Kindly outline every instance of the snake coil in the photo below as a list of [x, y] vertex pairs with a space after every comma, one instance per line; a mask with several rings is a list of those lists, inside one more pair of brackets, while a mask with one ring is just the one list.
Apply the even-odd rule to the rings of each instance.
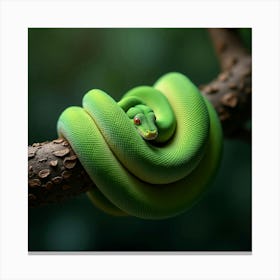
[[161, 219], [174, 216], [183, 212], [196, 202], [207, 189], [210, 181], [215, 174], [220, 163], [222, 146], [222, 132], [219, 119], [213, 107], [200, 93], [193, 83], [186, 77], [179, 73], [168, 73], [159, 79], [153, 87], [143, 86], [135, 88], [128, 92], [118, 103], [103, 91], [95, 89], [88, 92], [83, 99], [83, 107], [69, 107], [60, 116], [57, 126], [59, 136], [64, 137], [68, 140], [83, 166], [97, 187], [88, 192], [91, 201], [99, 208], [112, 215], [130, 215], [147, 219]]

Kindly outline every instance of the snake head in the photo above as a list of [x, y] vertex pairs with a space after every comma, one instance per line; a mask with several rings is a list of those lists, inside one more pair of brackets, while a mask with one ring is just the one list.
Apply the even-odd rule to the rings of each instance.
[[156, 124], [156, 117], [152, 109], [145, 105], [141, 104], [137, 105], [134, 105], [136, 106], [130, 108], [126, 113], [138, 132], [142, 137], [143, 139], [148, 140], [153, 140], [157, 138], [158, 134], [158, 130]]

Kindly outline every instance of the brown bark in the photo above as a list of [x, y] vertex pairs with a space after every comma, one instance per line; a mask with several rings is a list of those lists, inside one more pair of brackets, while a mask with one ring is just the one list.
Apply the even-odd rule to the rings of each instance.
[[50, 142], [39, 143], [35, 143], [31, 146], [28, 147], [28, 192], [29, 206], [32, 207], [53, 202], [58, 202], [64, 199], [87, 191], [94, 186], [94, 185], [81, 164], [68, 142], [63, 139], [57, 139]]
[[[252, 66], [251, 55], [247, 53], [242, 43], [232, 29], [213, 29], [209, 29], [209, 33], [212, 39], [215, 50], [221, 66], [222, 71], [217, 78], [205, 86], [200, 87], [202, 94], [208, 98], [215, 108], [221, 120], [225, 136], [244, 139], [244, 132], [246, 131], [245, 124], [251, 117], [252, 110], [251, 106], [252, 102], [251, 98], [252, 86], [251, 72]], [[251, 142], [251, 137], [246, 137], [247, 141]], [[249, 135], [251, 131], [247, 131], [245, 134]]]
[[[217, 78], [208, 84], [200, 87], [202, 94], [208, 98], [217, 111], [223, 127], [224, 135], [233, 138], [239, 138], [251, 143], [251, 132], [245, 128], [246, 122], [250, 119], [251, 115], [251, 56], [245, 50], [242, 44], [232, 30], [226, 29], [208, 29], [219, 59], [222, 71]], [[41, 205], [52, 202], [58, 202], [68, 197], [74, 196], [87, 191], [91, 188], [96, 187], [87, 174], [68, 142], [62, 139], [57, 139], [50, 142], [36, 143], [28, 147], [28, 192], [29, 206], [32, 207]]]

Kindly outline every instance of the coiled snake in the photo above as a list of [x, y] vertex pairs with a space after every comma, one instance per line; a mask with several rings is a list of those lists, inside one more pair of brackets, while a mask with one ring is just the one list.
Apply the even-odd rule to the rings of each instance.
[[211, 179], [216, 172], [220, 162], [222, 146], [222, 132], [219, 119], [214, 109], [208, 100], [204, 98], [194, 84], [186, 77], [179, 73], [168, 73], [159, 79], [153, 86], [140, 86], [129, 91], [118, 103], [103, 91], [95, 89], [88, 92], [83, 99], [83, 107], [69, 107], [60, 116], [57, 127], [59, 135], [66, 138], [70, 143], [81, 163], [97, 187], [87, 193], [94, 204], [106, 212], [115, 215], [131, 215], [147, 219], [161, 219], [173, 216], [183, 212], [199, 199], [207, 188]]

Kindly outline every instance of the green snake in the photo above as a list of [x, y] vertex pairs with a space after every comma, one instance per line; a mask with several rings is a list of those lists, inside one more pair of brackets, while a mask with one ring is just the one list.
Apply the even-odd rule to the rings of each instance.
[[83, 98], [83, 107], [73, 106], [66, 109], [59, 118], [57, 126], [59, 136], [67, 139], [78, 157], [81, 163], [97, 187], [87, 192], [91, 200], [98, 208], [112, 215], [129, 215], [147, 219], [161, 219], [170, 217], [180, 214], [193, 205], [208, 188], [209, 183], [217, 171], [221, 159], [222, 141], [222, 131], [219, 119], [215, 110], [207, 99], [203, 97], [195, 85], [185, 76], [179, 73], [174, 72], [163, 75], [153, 86], [139, 86], [127, 92], [118, 103], [103, 91], [96, 89], [90, 90]]

